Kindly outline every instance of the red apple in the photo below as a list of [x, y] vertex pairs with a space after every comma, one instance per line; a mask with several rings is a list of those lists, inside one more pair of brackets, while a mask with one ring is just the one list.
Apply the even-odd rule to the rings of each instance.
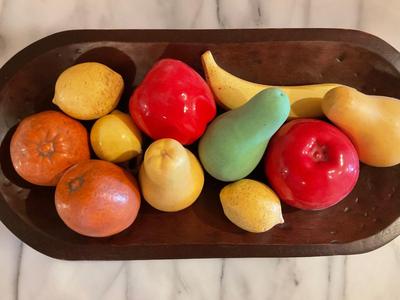
[[359, 174], [359, 159], [355, 148], [347, 136], [334, 126], [324, 121], [309, 119], [299, 119], [287, 123], [274, 135], [268, 146], [265, 159], [265, 172], [271, 186], [283, 201], [292, 206], [306, 210], [318, 210], [327, 208], [339, 202], [349, 194], [356, 184]]
[[204, 132], [208, 123], [216, 116], [216, 105], [211, 91], [204, 79], [193, 69], [181, 61], [173, 59], [162, 59], [155, 64], [147, 74], [142, 82], [134, 92], [131, 97], [129, 105], [130, 109], [130, 113], [134, 121], [142, 131], [155, 140], [163, 138], [172, 138], [177, 140], [183, 144], [190, 144], [197, 140]]

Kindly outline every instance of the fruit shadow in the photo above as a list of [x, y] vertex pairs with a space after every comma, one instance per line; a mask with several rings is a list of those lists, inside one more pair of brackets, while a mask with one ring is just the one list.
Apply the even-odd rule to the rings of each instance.
[[18, 126], [17, 124], [9, 129], [2, 141], [0, 147], [0, 153], [1, 169], [5, 177], [12, 183], [22, 188], [26, 188], [30, 189], [36, 186], [25, 180], [16, 172], [14, 167], [12, 163], [10, 151], [10, 145], [12, 137]]
[[201, 56], [204, 52], [208, 50], [208, 47], [197, 44], [185, 43], [172, 43], [167, 46], [164, 51], [158, 59], [162, 59], [167, 58], [176, 59], [184, 62], [190, 66], [194, 69], [204, 77], [204, 72], [201, 63]]
[[399, 81], [398, 72], [389, 72], [386, 70], [382, 70], [376, 67], [374, 68], [367, 71], [369, 72], [364, 72], [363, 76], [359, 76], [359, 84], [354, 86], [356, 88], [360, 91], [368, 95], [379, 95], [391, 97], [400, 98], [400, 93], [399, 89], [395, 88], [399, 85]]
[[36, 188], [31, 190], [26, 199], [26, 215], [31, 223], [35, 226], [44, 231], [57, 231], [57, 228], [63, 225], [62, 221], [58, 216], [55, 206], [54, 198], [55, 188], [53, 187], [41, 187], [37, 186]]
[[245, 231], [236, 226], [232, 223], [229, 220], [224, 214], [222, 206], [219, 197], [219, 192], [227, 183], [219, 181], [213, 178], [207, 174], [205, 174], [205, 181], [203, 190], [196, 202], [195, 202], [191, 208], [194, 213], [202, 222], [208, 226], [211, 226], [220, 231], [237, 234], [244, 233]]
[[[55, 239], [81, 245], [95, 243], [103, 242], [94, 238], [90, 238], [76, 233], [66, 226], [58, 214], [55, 205], [55, 200], [54, 196], [55, 192], [55, 187], [37, 187], [31, 190], [25, 201], [25, 211], [22, 215], [30, 225], [37, 230]], [[46, 247], [53, 247], [53, 245], [47, 244]]]

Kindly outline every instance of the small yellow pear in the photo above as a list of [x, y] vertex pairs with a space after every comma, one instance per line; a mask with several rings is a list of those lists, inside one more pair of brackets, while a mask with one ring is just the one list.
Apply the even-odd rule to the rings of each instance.
[[124, 85], [121, 75], [117, 73], [108, 67], [100, 63], [92, 62], [88, 62], [75, 65], [65, 70], [58, 78], [56, 82], [53, 103], [59, 107], [66, 114], [74, 118], [82, 120], [90, 120], [99, 118], [111, 112], [117, 105], [120, 99]]
[[264, 232], [279, 224], [284, 223], [281, 210], [281, 204], [279, 199], [272, 189], [260, 182], [249, 179], [243, 179], [227, 185], [220, 191], [220, 199], [225, 214], [230, 221], [239, 227], [249, 232], [258, 233]]
[[173, 139], [166, 138], [155, 141], [151, 144], [145, 152], [144, 159], [139, 172], [139, 180], [144, 198], [150, 205], [159, 210], [168, 212], [179, 211], [191, 205], [198, 197], [202, 190], [204, 182], [204, 174], [201, 165], [194, 155], [177, 141]]
[[97, 156], [101, 159], [117, 163], [127, 161], [139, 155], [142, 151], [142, 139], [140, 131], [133, 122], [129, 114], [123, 113], [115, 109], [111, 114], [102, 117], [96, 121], [91, 130], [90, 137], [92, 147]]
[[360, 160], [365, 164], [376, 167], [389, 167], [400, 163], [400, 100], [394, 98], [381, 96], [366, 95], [352, 88], [342, 86], [335, 88], [328, 92], [322, 101], [322, 109], [327, 118], [346, 133], [349, 136], [357, 150]]

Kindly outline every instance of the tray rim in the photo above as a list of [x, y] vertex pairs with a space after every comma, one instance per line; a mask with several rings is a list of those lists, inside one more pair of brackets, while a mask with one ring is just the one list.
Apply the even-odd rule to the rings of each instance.
[[[128, 247], [111, 245], [94, 254], [91, 250], [93, 245], [80, 245], [57, 240], [58, 247], [48, 241], [54, 238], [25, 223], [18, 215], [14, 214], [4, 197], [0, 193], [0, 221], [15, 235], [22, 241], [34, 249], [48, 256], [59, 259], [74, 260], [124, 260], [147, 259], [211, 258], [246, 257], [301, 257], [365, 253], [376, 249], [388, 243], [400, 234], [400, 217], [378, 233], [368, 237], [350, 242], [333, 244], [303, 244], [299, 245], [277, 244], [272, 245], [236, 244], [213, 244], [213, 251], [209, 250], [210, 244], [176, 244], [172, 245], [160, 244], [145, 245]], [[105, 41], [128, 42], [161, 42], [192, 43], [213, 42], [222, 43], [281, 41], [310, 41], [343, 42], [364, 48], [379, 55], [393, 65], [396, 70], [400, 72], [400, 54], [396, 49], [380, 38], [362, 31], [350, 29], [305, 28], [269, 29], [111, 29], [100, 29], [70, 30], [58, 32], [45, 37], [29, 45], [10, 58], [0, 69], [0, 90], [5, 84], [18, 70], [22, 66], [38, 55], [55, 48], [63, 46], [71, 43]], [[147, 251], [155, 247], [160, 250], [149, 255]], [[43, 247], [44, 244], [54, 245], [51, 247]], [[119, 253], [114, 253], [113, 249], [118, 249]], [[131, 249], [135, 247], [135, 254]], [[121, 252], [124, 248], [129, 250]]]

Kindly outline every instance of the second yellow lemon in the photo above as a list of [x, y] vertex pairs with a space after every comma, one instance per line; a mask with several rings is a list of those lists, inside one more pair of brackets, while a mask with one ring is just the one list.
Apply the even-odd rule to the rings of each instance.
[[220, 198], [223, 208], [225, 214], [230, 221], [239, 227], [249, 232], [258, 233], [264, 232], [270, 229], [276, 225], [284, 222], [282, 215], [280, 201], [276, 194], [269, 187], [262, 183], [254, 180], [247, 179], [243, 179], [233, 183], [229, 184], [222, 189], [220, 193]]
[[93, 126], [91, 131], [90, 138], [92, 147], [98, 157], [104, 160], [118, 163], [119, 162], [123, 162], [131, 159], [142, 152], [142, 145], [141, 147], [142, 140], [140, 132], [133, 122], [131, 118], [128, 114], [115, 110], [110, 114], [98, 119]]

